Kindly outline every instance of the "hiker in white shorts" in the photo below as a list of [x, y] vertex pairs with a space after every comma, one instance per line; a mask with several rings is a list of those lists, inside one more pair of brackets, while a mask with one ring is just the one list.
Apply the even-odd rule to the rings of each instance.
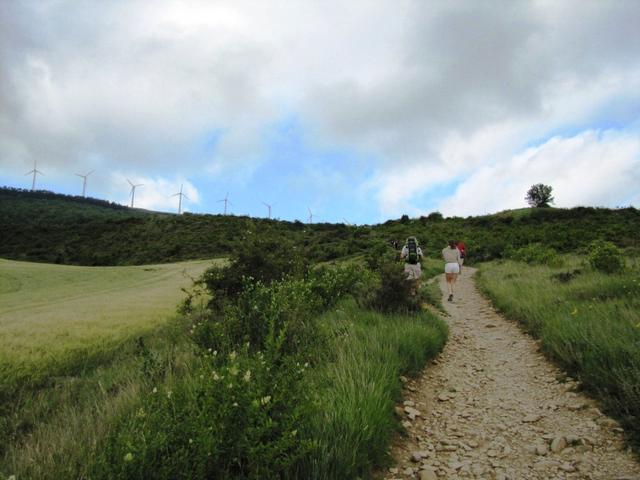
[[460, 273], [460, 252], [457, 247], [455, 241], [450, 240], [449, 245], [442, 250], [442, 255], [445, 262], [445, 273], [449, 294], [448, 301], [453, 301], [454, 286], [456, 282], [458, 274]]

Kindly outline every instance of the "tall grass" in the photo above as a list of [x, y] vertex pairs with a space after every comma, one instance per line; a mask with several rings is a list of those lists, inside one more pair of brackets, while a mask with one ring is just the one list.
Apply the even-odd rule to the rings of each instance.
[[314, 382], [318, 393], [316, 414], [311, 419], [310, 434], [316, 448], [303, 464], [300, 478], [329, 479], [366, 477], [373, 466], [380, 465], [386, 460], [391, 436], [398, 426], [393, 414], [393, 405], [399, 399], [401, 386], [399, 378], [401, 374], [414, 375], [422, 369], [426, 362], [441, 350], [447, 338], [447, 329], [445, 323], [428, 313], [409, 315], [385, 315], [356, 308], [352, 302], [321, 318], [321, 323], [330, 338], [328, 347], [329, 359], [314, 372]]
[[193, 361], [192, 347], [185, 334], [185, 327], [174, 322], [145, 337], [141, 348], [140, 339], [132, 339], [123, 343], [122, 347], [112, 354], [110, 362], [66, 376], [50, 377], [47, 386], [35, 390], [27, 388], [19, 390], [12, 398], [13, 402], [4, 404], [0, 410], [0, 479], [13, 473], [19, 479], [56, 479], [66, 478], [87, 479], [91, 458], [95, 457], [105, 437], [123, 415], [137, 403], [150, 378], [161, 375], [164, 383], [170, 377], [184, 375], [187, 364]]
[[580, 258], [566, 258], [564, 267], [531, 266], [511, 261], [486, 263], [480, 267], [479, 284], [500, 311], [522, 323], [526, 329], [541, 340], [543, 350], [569, 373], [579, 379], [586, 388], [603, 401], [608, 411], [621, 419], [637, 442], [640, 437], [640, 314], [640, 279], [637, 260], [625, 273], [608, 275], [594, 271]]

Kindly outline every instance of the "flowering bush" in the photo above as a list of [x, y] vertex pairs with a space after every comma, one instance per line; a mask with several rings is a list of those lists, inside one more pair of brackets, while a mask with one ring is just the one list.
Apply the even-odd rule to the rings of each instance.
[[191, 333], [196, 344], [204, 350], [211, 349], [223, 353], [227, 353], [238, 348], [238, 345], [248, 344], [251, 351], [263, 351], [272, 358], [282, 354], [295, 355], [308, 350], [315, 341], [317, 334], [313, 318], [334, 304], [345, 295], [358, 293], [360, 283], [371, 275], [366, 270], [352, 266], [338, 268], [321, 268], [310, 272], [306, 278], [287, 278], [267, 285], [260, 281], [247, 281], [242, 292], [238, 295], [234, 302], [227, 302], [221, 311], [209, 312], [204, 318], [200, 317], [193, 323]]
[[280, 239], [251, 235], [238, 241], [231, 256], [229, 265], [222, 268], [214, 267], [205, 272], [202, 281], [212, 296], [211, 306], [220, 308], [225, 301], [232, 299], [246, 288], [247, 283], [261, 282], [266, 285], [289, 276], [302, 277], [308, 268], [307, 260], [303, 257], [301, 249], [291, 241]]
[[166, 478], [277, 478], [292, 468], [310, 449], [310, 443], [299, 438], [299, 429], [309, 403], [304, 389], [306, 365], [287, 359], [275, 365], [260, 353], [251, 355], [246, 349], [240, 353], [232, 352], [224, 357], [214, 351], [203, 354], [201, 365], [187, 377], [159, 388], [151, 386], [134, 412], [121, 422], [112, 434], [101, 459], [96, 465], [95, 478], [126, 479]]
[[315, 320], [317, 316], [355, 288], [361, 277], [358, 267], [317, 269], [304, 277], [273, 280], [269, 283], [246, 280], [239, 295], [225, 300], [212, 309], [193, 309], [193, 298], [183, 310], [190, 322], [189, 332], [199, 352], [197, 365], [192, 365], [189, 376], [164, 383], [164, 387], [153, 386], [158, 376], [149, 376], [149, 392], [135, 410], [125, 417], [110, 436], [102, 458], [96, 462], [95, 478], [147, 479], [150, 471], [155, 478], [279, 478], [294, 471], [301, 458], [313, 448], [310, 440], [298, 431], [308, 425], [309, 411], [313, 405], [306, 379], [307, 360], [322, 344]]

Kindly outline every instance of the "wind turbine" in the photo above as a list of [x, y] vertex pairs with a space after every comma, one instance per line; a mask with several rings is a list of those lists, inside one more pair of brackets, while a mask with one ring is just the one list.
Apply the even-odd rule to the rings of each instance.
[[181, 207], [182, 197], [184, 197], [187, 199], [189, 199], [187, 195], [183, 193], [182, 194], [183, 188], [183, 184], [181, 184], [181, 188], [179, 193], [173, 194], [172, 197], [175, 196], [179, 196], [179, 205], [178, 214], [181, 214]]
[[219, 202], [224, 202], [224, 215], [227, 215], [227, 205], [232, 203], [228, 201], [228, 193], [227, 191], [225, 198], [218, 201]]
[[85, 197], [86, 192], [87, 178], [90, 174], [94, 172], [95, 171], [91, 171], [84, 175], [75, 173], [75, 175], [80, 177], [83, 178], [83, 185], [82, 196]]
[[131, 186], [131, 190], [130, 194], [131, 198], [131, 208], [135, 207], [134, 206], [134, 202], [135, 192], [136, 187], [139, 187], [144, 185], [142, 184], [133, 184], [128, 178], [127, 180], [128, 182]]
[[272, 209], [273, 205], [268, 204], [263, 201], [261, 203], [267, 207], [268, 209], [268, 218], [271, 219], [271, 217]]
[[30, 171], [24, 174], [27, 175], [33, 174], [32, 189], [30, 190], [34, 191], [35, 189], [36, 178], [37, 174], [45, 175], [41, 171], [37, 170], [37, 163], [34, 159], [34, 168]]
[[310, 225], [313, 221], [313, 214], [309, 207], [308, 206], [309, 215], [308, 220], [308, 222]]

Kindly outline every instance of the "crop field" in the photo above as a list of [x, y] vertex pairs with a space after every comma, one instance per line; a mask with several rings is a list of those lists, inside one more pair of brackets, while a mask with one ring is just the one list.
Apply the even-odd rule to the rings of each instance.
[[181, 288], [190, 285], [192, 277], [197, 277], [212, 264], [212, 260], [128, 267], [79, 267], [0, 260], [0, 343], [3, 347], [0, 353], [0, 383], [9, 386], [19, 381], [38, 382], [47, 376], [66, 374], [70, 368], [77, 369], [82, 363], [108, 354], [122, 341], [157, 327], [174, 316], [176, 306], [183, 296]]

